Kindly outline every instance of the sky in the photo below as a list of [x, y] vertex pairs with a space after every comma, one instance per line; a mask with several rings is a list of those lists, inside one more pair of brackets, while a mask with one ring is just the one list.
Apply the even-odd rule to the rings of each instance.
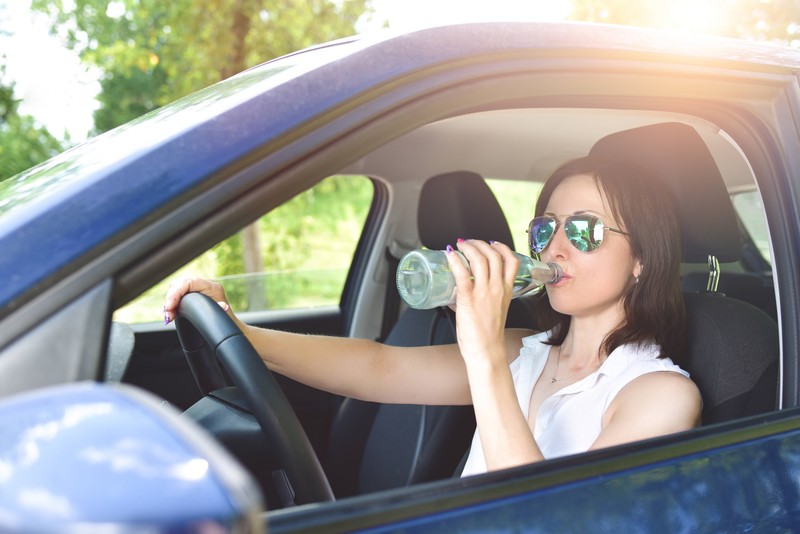
[[[20, 113], [32, 116], [59, 139], [68, 133], [73, 143], [86, 140], [92, 127], [92, 112], [98, 107], [94, 97], [100, 89], [96, 72], [88, 71], [74, 53], [65, 48], [58, 38], [50, 35], [48, 21], [44, 15], [30, 13], [30, 0], [0, 0], [0, 15], [3, 19], [2, 27], [11, 31], [11, 36], [0, 35], [0, 57], [5, 56], [6, 66], [6, 78], [15, 82], [15, 96], [20, 100]], [[366, 21], [357, 28], [361, 34], [379, 30], [386, 19], [392, 29], [403, 30], [445, 23], [502, 20], [556, 20], [565, 18], [569, 10], [569, 0], [373, 0], [374, 14], [371, 21]]]
[[49, 26], [45, 16], [34, 16], [30, 11], [30, 0], [9, 0], [0, 4], [5, 7], [0, 13], [4, 20], [2, 26], [14, 33], [8, 36], [0, 35], [0, 57], [5, 56], [6, 66], [6, 77], [14, 81], [16, 98], [21, 99], [19, 113], [34, 116], [38, 122], [46, 126], [56, 138], [62, 138], [67, 131], [74, 142], [84, 140], [93, 126], [92, 112], [98, 106], [94, 98], [100, 88], [96, 74], [92, 74], [79, 60], [76, 54], [66, 49], [56, 37], [49, 35]]

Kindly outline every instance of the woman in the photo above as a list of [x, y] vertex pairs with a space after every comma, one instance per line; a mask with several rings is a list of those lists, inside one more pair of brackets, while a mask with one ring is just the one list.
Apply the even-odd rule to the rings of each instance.
[[220, 285], [204, 280], [184, 280], [173, 284], [165, 297], [165, 321], [173, 320], [181, 297], [192, 290], [205, 293], [226, 308], [270, 369], [317, 388], [360, 399], [388, 403], [439, 404], [474, 404], [477, 430], [463, 475], [470, 475], [689, 429], [699, 423], [701, 400], [696, 387], [671, 359], [681, 356], [684, 315], [678, 276], [679, 259], [678, 225], [662, 191], [624, 165], [584, 158], [563, 165], [546, 181], [529, 232], [530, 246], [544, 261], [560, 263], [566, 276], [557, 284], [548, 286], [541, 307], [548, 332], [504, 328], [518, 261], [504, 244], [459, 239], [456, 246], [470, 261], [470, 273], [448, 246], [448, 260], [457, 282], [456, 344], [413, 348], [394, 347], [367, 340], [292, 334], [246, 326], [233, 315]]

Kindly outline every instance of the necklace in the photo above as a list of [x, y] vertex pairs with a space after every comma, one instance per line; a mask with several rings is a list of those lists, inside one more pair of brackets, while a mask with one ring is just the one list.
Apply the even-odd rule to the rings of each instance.
[[562, 346], [560, 345], [559, 345], [557, 353], [557, 359], [556, 368], [553, 376], [551, 379], [551, 384], [560, 381], [557, 377], [560, 361], [561, 350]]
[[565, 377], [558, 378], [557, 376], [560, 363], [560, 359], [562, 346], [560, 344], [557, 351], [557, 358], [556, 369], [553, 376], [550, 381], [551, 384], [568, 379], [577, 377], [583, 375], [584, 377], [599, 369], [600, 365], [594, 368], [588, 373], [584, 371]]

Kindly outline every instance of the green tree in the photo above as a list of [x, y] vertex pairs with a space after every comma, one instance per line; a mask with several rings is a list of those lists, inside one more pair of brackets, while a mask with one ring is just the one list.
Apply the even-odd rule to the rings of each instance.
[[50, 14], [53, 32], [61, 36], [69, 47], [78, 52], [84, 61], [100, 68], [102, 72], [100, 106], [95, 115], [97, 131], [104, 131], [192, 92], [226, 78], [256, 64], [305, 47], [355, 33], [355, 23], [369, 8], [369, 0], [170, 0], [32, 0], [32, 8]]
[[130, 121], [160, 106], [159, 95], [166, 81], [166, 76], [164, 70], [157, 67], [151, 70], [142, 70], [134, 68], [104, 76], [101, 82], [101, 90], [97, 97], [99, 106], [94, 115], [95, 132], [103, 132]]
[[47, 129], [37, 124], [33, 117], [19, 114], [18, 107], [20, 101], [14, 97], [14, 83], [4, 81], [5, 75], [5, 64], [0, 66], [0, 181], [15, 175], [47, 159], [63, 150], [62, 143], [49, 133]]

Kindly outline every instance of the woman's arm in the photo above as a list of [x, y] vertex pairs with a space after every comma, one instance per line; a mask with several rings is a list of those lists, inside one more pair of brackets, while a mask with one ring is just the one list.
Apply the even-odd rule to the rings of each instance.
[[690, 429], [699, 425], [702, 406], [702, 400], [696, 385], [688, 378], [676, 372], [651, 372], [638, 377], [622, 388], [611, 403], [603, 418], [603, 429], [591, 449], [596, 449], [669, 434]]
[[488, 470], [500, 469], [542, 460], [543, 456], [535, 441], [518, 402], [509, 364], [519, 353], [523, 337], [533, 332], [523, 330], [504, 330], [504, 324], [511, 298], [511, 292], [519, 263], [508, 247], [499, 243], [490, 244], [471, 240], [458, 243], [458, 247], [470, 262], [470, 272], [451, 254], [448, 260], [457, 281], [457, 327], [458, 341], [465, 364], [481, 442]]
[[394, 347], [369, 340], [288, 333], [247, 326], [246, 335], [267, 364], [274, 371], [314, 387], [345, 396], [374, 402], [412, 404], [470, 404], [470, 398], [465, 369], [456, 344], [419, 347]]
[[220, 284], [204, 279], [186, 279], [173, 283], [167, 293], [164, 309], [166, 323], [174, 319], [181, 297], [189, 292], [199, 292], [205, 294], [220, 304], [237, 324], [270, 369], [311, 386], [345, 396], [377, 402], [419, 404], [469, 404], [471, 400], [464, 362], [456, 344], [413, 348], [393, 347], [368, 340], [299, 334], [264, 329], [246, 325], [233, 314]]
[[[533, 437], [531, 429], [520, 407], [509, 368], [499, 363], [493, 364], [468, 366], [468, 375], [484, 457], [489, 471], [507, 468], [543, 460], [543, 456]], [[521, 342], [521, 336], [514, 345], [518, 355]], [[507, 350], [512, 350], [510, 345]]]

